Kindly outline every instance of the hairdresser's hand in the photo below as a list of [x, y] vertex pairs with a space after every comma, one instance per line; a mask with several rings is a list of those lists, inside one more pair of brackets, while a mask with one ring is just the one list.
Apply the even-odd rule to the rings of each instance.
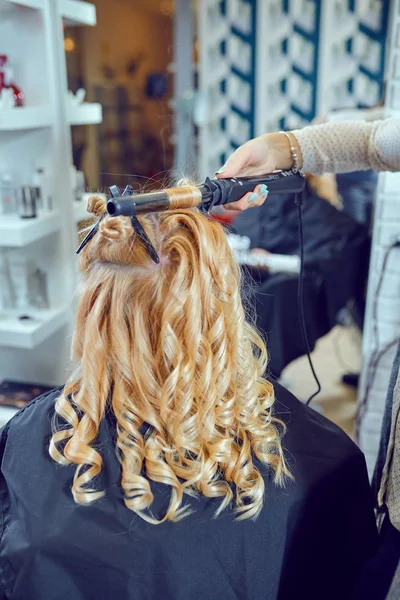
[[[226, 178], [236, 176], [253, 176], [267, 174], [279, 169], [290, 169], [293, 165], [293, 161], [290, 149], [290, 145], [289, 141], [285, 135], [281, 133], [269, 133], [251, 140], [242, 145], [230, 156], [225, 164], [215, 175], [219, 178]], [[242, 211], [248, 208], [259, 206], [263, 204], [268, 194], [262, 194], [263, 191], [262, 186], [257, 186], [253, 193], [249, 193], [244, 196], [238, 201], [225, 206], [226, 210]], [[293, 135], [292, 136], [293, 142], [295, 143], [300, 164], [302, 164], [301, 152]]]

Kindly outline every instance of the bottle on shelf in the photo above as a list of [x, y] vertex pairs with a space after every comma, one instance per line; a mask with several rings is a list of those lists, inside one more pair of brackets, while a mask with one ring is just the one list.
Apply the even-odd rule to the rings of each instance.
[[32, 185], [36, 188], [37, 192], [37, 197], [36, 206], [38, 214], [44, 211], [52, 211], [52, 201], [50, 185], [49, 179], [46, 170], [42, 164], [37, 164], [33, 177]]
[[15, 214], [16, 210], [16, 202], [11, 172], [9, 170], [6, 165], [3, 165], [0, 171], [0, 213], [4, 215]]
[[13, 78], [13, 70], [7, 55], [3, 54], [0, 54], [0, 93], [3, 88], [11, 89], [13, 93], [15, 104], [15, 106], [20, 107], [24, 105], [25, 96], [22, 90], [14, 83]]
[[34, 186], [24, 185], [18, 189], [18, 213], [21, 219], [29, 219], [37, 217], [37, 190]]

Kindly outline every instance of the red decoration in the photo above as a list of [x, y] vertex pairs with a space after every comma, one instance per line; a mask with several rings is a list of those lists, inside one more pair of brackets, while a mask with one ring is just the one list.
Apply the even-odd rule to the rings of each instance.
[[8, 55], [0, 54], [0, 93], [3, 88], [7, 88], [13, 91], [14, 100], [16, 106], [23, 106], [25, 97], [23, 91], [12, 81], [13, 77], [13, 71], [8, 59]]

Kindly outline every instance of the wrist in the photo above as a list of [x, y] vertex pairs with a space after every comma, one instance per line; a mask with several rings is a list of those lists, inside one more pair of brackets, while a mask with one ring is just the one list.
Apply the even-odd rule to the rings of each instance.
[[294, 147], [297, 154], [298, 162], [298, 166], [299, 170], [301, 170], [303, 166], [303, 157], [300, 145], [295, 135], [292, 131], [288, 132], [288, 133], [290, 137], [292, 144]]
[[291, 157], [291, 168], [296, 172], [302, 169], [301, 168], [303, 163], [301, 150], [297, 139], [293, 132], [281, 131], [280, 133], [286, 140], [288, 148], [288, 152], [290, 153]]
[[267, 143], [268, 152], [275, 151], [273, 152], [275, 159], [275, 169], [284, 170], [290, 170], [293, 166], [293, 160], [292, 155], [290, 149], [290, 144], [286, 136], [279, 132], [275, 132], [273, 133], [269, 133], [264, 135], [265, 140]]

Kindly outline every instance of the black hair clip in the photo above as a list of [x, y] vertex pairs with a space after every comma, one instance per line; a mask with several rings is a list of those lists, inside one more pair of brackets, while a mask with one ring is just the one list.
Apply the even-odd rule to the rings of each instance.
[[87, 244], [94, 236], [97, 232], [99, 228], [99, 225], [101, 221], [104, 217], [106, 215], [104, 215], [100, 217], [100, 218], [90, 230], [88, 233], [81, 242], [78, 247], [75, 254], [79, 254], [82, 250]]
[[[150, 256], [155, 263], [159, 264], [160, 260], [158, 255], [155, 249], [146, 233], [144, 229], [137, 218], [138, 217], [132, 216], [130, 219], [133, 228], [135, 232], [140, 238], [143, 242]], [[111, 197], [116, 197], [121, 196], [118, 186], [111, 186], [109, 189]], [[127, 185], [123, 191], [122, 196], [132, 195], [135, 193], [131, 185]]]
[[[158, 264], [160, 261], [159, 257], [155, 249], [138, 219], [134, 216], [131, 216], [131, 223], [136, 234], [138, 235], [145, 245], [148, 252], [153, 261]], [[79, 254], [82, 250], [98, 231], [100, 222], [106, 215], [104, 213], [91, 229], [79, 245], [76, 254]], [[119, 197], [121, 194], [120, 189], [114, 185], [109, 188], [111, 197]], [[122, 196], [133, 195], [135, 190], [129, 185], [123, 190]]]
[[153, 261], [158, 265], [160, 261], [158, 254], [155, 249], [138, 219], [134, 216], [131, 216], [131, 223], [136, 233], [141, 239], [145, 245], [148, 252]]

